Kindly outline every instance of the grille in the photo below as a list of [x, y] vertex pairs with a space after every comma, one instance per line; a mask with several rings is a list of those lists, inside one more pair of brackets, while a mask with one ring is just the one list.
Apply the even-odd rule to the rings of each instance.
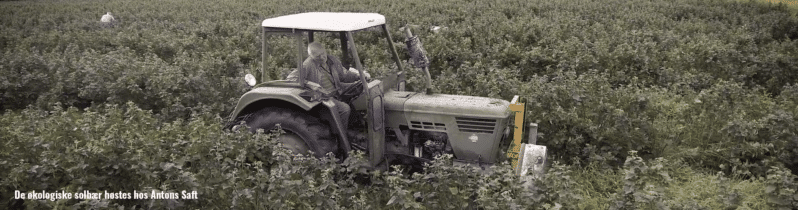
[[496, 125], [496, 120], [494, 119], [470, 118], [466, 117], [456, 117], [456, 121], [459, 131], [463, 132], [480, 133], [486, 133], [490, 134], [494, 133]]
[[416, 121], [411, 121], [411, 128], [425, 129], [438, 130], [446, 130], [445, 124], [441, 123], [424, 122]]

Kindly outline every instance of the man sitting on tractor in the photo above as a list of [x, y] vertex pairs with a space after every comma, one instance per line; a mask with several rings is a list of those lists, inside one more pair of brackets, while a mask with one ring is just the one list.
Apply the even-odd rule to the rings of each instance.
[[[303, 63], [299, 73], [298, 77], [304, 78], [305, 83], [302, 87], [308, 87], [315, 91], [324, 93], [328, 95], [338, 109], [339, 116], [341, 116], [342, 122], [345, 129], [348, 124], [350, 112], [350, 106], [347, 104], [350, 99], [346, 98], [343, 103], [341, 97], [345, 90], [352, 88], [356, 85], [363, 85], [354, 83], [359, 80], [359, 74], [355, 71], [345, 70], [340, 61], [334, 56], [328, 55], [322, 45], [316, 42], [313, 42], [308, 45], [308, 52], [309, 56]], [[369, 73], [363, 72], [366, 77], [370, 77]]]

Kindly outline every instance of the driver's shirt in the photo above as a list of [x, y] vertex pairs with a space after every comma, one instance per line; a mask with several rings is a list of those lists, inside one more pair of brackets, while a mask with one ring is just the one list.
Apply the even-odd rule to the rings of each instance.
[[345, 70], [338, 59], [332, 55], [328, 55], [327, 61], [326, 63], [314, 61], [310, 56], [303, 62], [301, 70], [299, 73], [299, 77], [306, 81], [312, 81], [322, 86], [322, 88], [331, 92], [337, 92], [339, 88], [345, 87], [345, 83], [357, 81], [359, 79], [359, 75], [351, 71]]
[[334, 84], [329, 66], [325, 63], [323, 63], [318, 65], [319, 69], [320, 84], [324, 90], [331, 92], [332, 92], [336, 89]]

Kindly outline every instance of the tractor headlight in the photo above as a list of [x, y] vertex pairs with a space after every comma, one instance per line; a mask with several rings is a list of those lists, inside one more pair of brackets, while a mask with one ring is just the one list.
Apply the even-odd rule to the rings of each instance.
[[257, 83], [255, 77], [251, 74], [246, 74], [244, 80], [245, 78], [245, 82], [251, 87], [255, 86]]

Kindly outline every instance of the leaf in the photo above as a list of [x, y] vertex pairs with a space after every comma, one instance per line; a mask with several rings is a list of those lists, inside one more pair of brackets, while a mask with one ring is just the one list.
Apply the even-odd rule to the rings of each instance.
[[427, 198], [431, 198], [435, 196], [436, 194], [437, 193], [433, 192], [429, 194], [428, 193]]
[[775, 191], [776, 189], [776, 187], [772, 185], [770, 185], [765, 188], [765, 192], [769, 194]]
[[395, 203], [395, 202], [397, 198], [396, 196], [392, 196], [391, 198], [386, 205], [390, 205], [394, 203]]
[[558, 210], [562, 208], [562, 205], [558, 203], [555, 203], [555, 206], [550, 209], [554, 210]]
[[450, 187], [449, 189], [450, 191], [453, 195], [457, 195], [459, 192], [459, 190], [458, 189], [454, 187]]
[[787, 205], [788, 203], [788, 201], [786, 201], [778, 196], [772, 195], [767, 197], [769, 198], [768, 199], [769, 203], [773, 204], [782, 205]]
[[662, 176], [667, 182], [671, 182], [672, 180], [672, 179], [667, 172], [668, 171], [660, 171], [658, 174]]
[[161, 167], [164, 171], [167, 171], [176, 165], [173, 163], [162, 162], [160, 165]]

